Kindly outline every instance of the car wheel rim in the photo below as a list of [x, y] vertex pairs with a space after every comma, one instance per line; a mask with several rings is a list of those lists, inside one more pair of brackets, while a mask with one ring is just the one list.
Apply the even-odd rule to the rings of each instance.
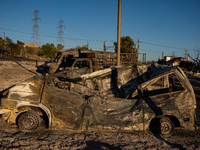
[[161, 125], [161, 132], [162, 134], [166, 134], [170, 132], [171, 130], [171, 129], [170, 125], [166, 122], [162, 122]]
[[39, 125], [39, 119], [37, 114], [31, 112], [27, 112], [23, 114], [22, 115], [19, 120], [19, 125], [20, 129], [24, 130], [25, 131], [29, 131], [37, 129], [37, 128]]
[[36, 128], [38, 124], [38, 120], [36, 116], [32, 115], [30, 115], [30, 114], [26, 116], [22, 122], [22, 127], [23, 125], [24, 129], [35, 129]]
[[157, 122], [156, 127], [156, 133], [161, 136], [166, 137], [172, 136], [171, 135], [173, 132], [173, 125], [169, 120], [163, 119], [161, 119]]

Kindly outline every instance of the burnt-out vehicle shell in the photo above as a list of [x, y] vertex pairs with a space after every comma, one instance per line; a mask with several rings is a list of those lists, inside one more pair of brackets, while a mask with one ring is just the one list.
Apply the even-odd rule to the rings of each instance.
[[44, 75], [45, 75], [51, 72], [55, 72], [58, 68], [58, 66], [62, 67], [66, 65], [68, 60], [69, 54], [66, 50], [63, 50], [59, 51], [55, 58], [49, 61], [47, 61], [42, 65], [38, 66], [37, 72], [42, 73]]
[[[61, 72], [66, 74], [66, 75], [70, 77], [73, 76], [77, 76], [75, 77], [82, 75], [82, 74], [86, 74], [94, 71], [95, 70], [93, 66], [93, 60], [90, 58], [78, 58], [76, 57], [72, 58], [65, 56], [65, 58], [62, 54], [63, 58], [62, 56], [56, 63], [56, 59], [55, 59], [52, 61], [46, 62], [45, 64], [38, 67], [37, 72], [42, 73], [44, 75], [50, 74], [59, 73]], [[60, 59], [62, 59], [62, 63], [61, 61]]]
[[159, 131], [165, 135], [171, 135], [173, 127], [178, 127], [191, 130], [195, 130], [195, 117], [196, 101], [193, 89], [188, 79], [184, 73], [179, 67], [165, 68], [158, 66], [152, 66], [148, 68], [145, 66], [137, 66], [119, 66], [102, 70], [87, 74], [85, 74], [75, 78], [66, 78], [65, 75], [53, 76], [36, 76], [13, 87], [4, 93], [4, 98], [1, 99], [2, 108], [0, 112], [3, 116], [3, 118], [9, 122], [19, 124], [20, 116], [24, 113], [32, 111], [37, 113], [41, 117], [45, 118], [48, 127], [52, 127], [65, 128], [75, 130], [92, 130], [99, 131], [103, 130], [120, 131], [140, 131], [149, 129]]

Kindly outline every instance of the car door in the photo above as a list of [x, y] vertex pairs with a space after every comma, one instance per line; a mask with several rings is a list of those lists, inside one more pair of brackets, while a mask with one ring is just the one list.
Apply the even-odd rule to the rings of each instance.
[[[145, 113], [149, 115], [148, 119], [161, 115], [179, 115], [179, 112], [176, 103], [177, 99], [184, 93], [187, 91], [185, 89], [179, 80], [174, 73], [170, 73], [162, 76], [157, 77], [147, 82], [150, 84], [148, 84], [144, 83], [143, 86], [144, 97], [145, 105], [144, 104]], [[149, 119], [145, 120], [148, 121], [148, 120]]]
[[50, 75], [46, 80], [44, 90], [43, 89], [42, 103], [48, 106], [50, 109], [52, 113], [53, 117], [53, 122], [52, 126], [57, 127], [63, 127], [72, 129], [76, 129], [79, 128], [82, 120], [83, 115], [83, 111], [86, 103], [85, 99], [80, 94], [73, 92], [66, 91], [65, 89], [61, 89], [55, 86], [53, 79]]
[[88, 101], [88, 104], [91, 109], [91, 118], [88, 126], [91, 128], [107, 130], [117, 130], [126, 131], [143, 130], [143, 120], [142, 122], [143, 116], [142, 101], [141, 101], [137, 99], [125, 99], [113, 97], [108, 98], [110, 97], [105, 98], [101, 97], [97, 97], [93, 96], [95, 97], [90, 97]]

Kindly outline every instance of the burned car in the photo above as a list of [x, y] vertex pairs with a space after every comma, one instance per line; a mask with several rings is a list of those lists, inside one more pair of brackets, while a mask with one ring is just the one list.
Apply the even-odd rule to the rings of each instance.
[[94, 65], [93, 59], [91, 58], [85, 58], [73, 57], [73, 55], [69, 55], [64, 53], [59, 52], [57, 56], [58, 57], [55, 57], [53, 61], [45, 62], [45, 64], [38, 67], [37, 72], [44, 74], [42, 75], [53, 74], [59, 72], [64, 72], [70, 74], [74, 74], [74, 76], [76, 71], [76, 75], [80, 75], [92, 72], [95, 70], [93, 65]]
[[[68, 57], [69, 54], [67, 53], [63, 50], [59, 52], [58, 53], [57, 55], [53, 60], [47, 61], [43, 64], [44, 65], [38, 66], [37, 72], [42, 73], [44, 75], [46, 75], [46, 73], [50, 73], [50, 71], [48, 70], [53, 69], [55, 69], [52, 71], [55, 71], [59, 68], [57, 67], [61, 65], [61, 68], [66, 65], [67, 61], [69, 60]], [[69, 58], [73, 57], [73, 55], [70, 55]]]
[[[52, 60], [46, 62], [42, 65], [40, 66], [36, 66], [38, 67], [37, 72], [44, 74], [42, 75], [53, 74], [61, 71], [70, 72], [77, 72], [78, 74], [76, 75], [80, 75], [92, 72], [103, 69], [112, 67], [116, 65], [116, 60], [117, 62], [116, 55], [117, 57], [116, 53], [111, 52], [91, 51], [84, 50], [78, 49], [65, 49], [67, 50], [62, 50], [58, 52], [57, 56]], [[120, 62], [123, 64], [130, 64], [130, 61], [124, 60]], [[81, 69], [82, 70], [80, 74], [78, 73], [79, 71], [76, 71]]]
[[26, 132], [36, 130], [39, 126], [42, 118], [48, 127], [65, 128], [71, 130], [107, 131], [128, 132], [137, 131], [150, 130], [154, 133], [166, 137], [172, 135], [174, 127], [190, 130], [195, 130], [195, 117], [196, 101], [193, 89], [188, 79], [180, 67], [167, 67], [163, 68], [159, 66], [152, 66], [148, 68], [144, 65], [138, 66], [134, 65], [132, 66], [118, 66], [74, 77], [68, 77], [64, 74], [44, 76], [35, 76], [17, 85], [12, 87], [4, 93], [4, 98], [1, 99], [1, 108], [0, 112], [5, 120], [9, 123], [16, 123], [21, 130]]

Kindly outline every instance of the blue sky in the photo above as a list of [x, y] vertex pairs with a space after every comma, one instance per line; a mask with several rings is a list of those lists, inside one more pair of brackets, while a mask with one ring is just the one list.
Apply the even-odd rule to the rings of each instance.
[[[0, 10], [1, 8], [0, 19], [0, 37], [4, 37], [3, 31], [14, 43], [18, 40], [25, 42], [30, 43], [34, 24], [34, 12], [36, 8], [39, 10], [38, 16], [41, 20], [38, 20], [40, 40], [42, 45], [48, 43], [52, 43], [57, 44], [59, 28], [58, 30], [59, 20], [63, 19], [64, 23], [63, 26], [63, 37], [65, 48], [69, 48], [86, 45], [88, 41], [89, 47], [95, 50], [103, 50], [103, 43], [105, 40], [106, 46], [112, 46], [114, 41], [117, 41], [117, 26], [118, 0], [17, 0], [1, 0]], [[147, 60], [157, 60], [159, 56], [162, 56], [162, 52], [168, 56], [174, 55], [178, 57], [185, 57], [185, 50], [195, 58], [195, 49], [200, 47], [200, 8], [200, 0], [139, 0], [122, 0], [122, 13], [121, 36], [129, 36], [133, 39], [137, 47], [137, 40], [140, 39], [140, 53], [147, 53]], [[113, 51], [112, 48], [107, 51]]]

